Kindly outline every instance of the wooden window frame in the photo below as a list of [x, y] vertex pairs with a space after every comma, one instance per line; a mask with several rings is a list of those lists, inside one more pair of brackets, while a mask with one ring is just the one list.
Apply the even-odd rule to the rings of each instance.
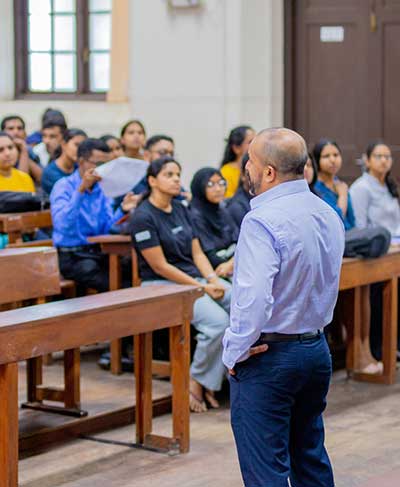
[[28, 0], [14, 0], [14, 28], [15, 62], [15, 99], [48, 100], [54, 99], [61, 100], [97, 100], [102, 101], [106, 100], [107, 92], [90, 92], [89, 65], [89, 13], [87, 0], [76, 0], [77, 4], [76, 16], [77, 50], [77, 90], [74, 92], [32, 92], [29, 90], [28, 73]]

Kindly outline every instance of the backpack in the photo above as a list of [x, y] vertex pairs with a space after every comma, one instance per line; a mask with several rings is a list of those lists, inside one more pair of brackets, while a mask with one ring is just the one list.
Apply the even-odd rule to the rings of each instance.
[[344, 257], [376, 258], [386, 254], [390, 246], [391, 240], [391, 235], [388, 230], [380, 226], [370, 227], [371, 228], [356, 229], [356, 228], [349, 230], [345, 233], [345, 244]]
[[16, 213], [32, 211], [38, 211], [43, 209], [49, 205], [37, 195], [29, 192], [0, 191], [0, 213]]

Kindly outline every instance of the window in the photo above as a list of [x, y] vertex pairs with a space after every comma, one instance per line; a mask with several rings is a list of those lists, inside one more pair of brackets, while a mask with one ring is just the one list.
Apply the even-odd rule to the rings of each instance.
[[53, 94], [58, 97], [74, 97], [78, 94], [93, 96], [106, 93], [109, 89], [111, 36], [111, 0], [15, 0], [16, 87], [16, 96], [36, 96]]

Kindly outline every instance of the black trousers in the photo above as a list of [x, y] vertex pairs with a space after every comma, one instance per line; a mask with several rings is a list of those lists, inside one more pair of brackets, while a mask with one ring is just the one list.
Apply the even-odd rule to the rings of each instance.
[[109, 279], [108, 256], [101, 253], [99, 247], [93, 246], [81, 251], [72, 252], [58, 251], [60, 271], [64, 278], [74, 280], [77, 284], [87, 288], [93, 288], [100, 292], [105, 292], [109, 290]]
[[[370, 294], [371, 316], [370, 339], [372, 353], [377, 360], [382, 360], [382, 323], [383, 301], [383, 283], [375, 283], [370, 286]], [[397, 347], [400, 351], [400, 313], [398, 313], [398, 343]], [[400, 306], [400, 283], [399, 281], [398, 292], [398, 303]]]

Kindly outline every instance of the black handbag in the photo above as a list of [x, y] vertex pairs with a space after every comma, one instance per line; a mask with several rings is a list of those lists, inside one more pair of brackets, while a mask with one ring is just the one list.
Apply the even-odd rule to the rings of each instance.
[[49, 207], [49, 203], [44, 199], [32, 193], [25, 192], [0, 191], [0, 213], [16, 213], [42, 210]]
[[390, 246], [391, 238], [390, 232], [386, 229], [380, 226], [375, 226], [375, 227], [359, 229], [351, 229], [345, 233], [345, 244], [344, 257], [376, 258], [386, 254]]

